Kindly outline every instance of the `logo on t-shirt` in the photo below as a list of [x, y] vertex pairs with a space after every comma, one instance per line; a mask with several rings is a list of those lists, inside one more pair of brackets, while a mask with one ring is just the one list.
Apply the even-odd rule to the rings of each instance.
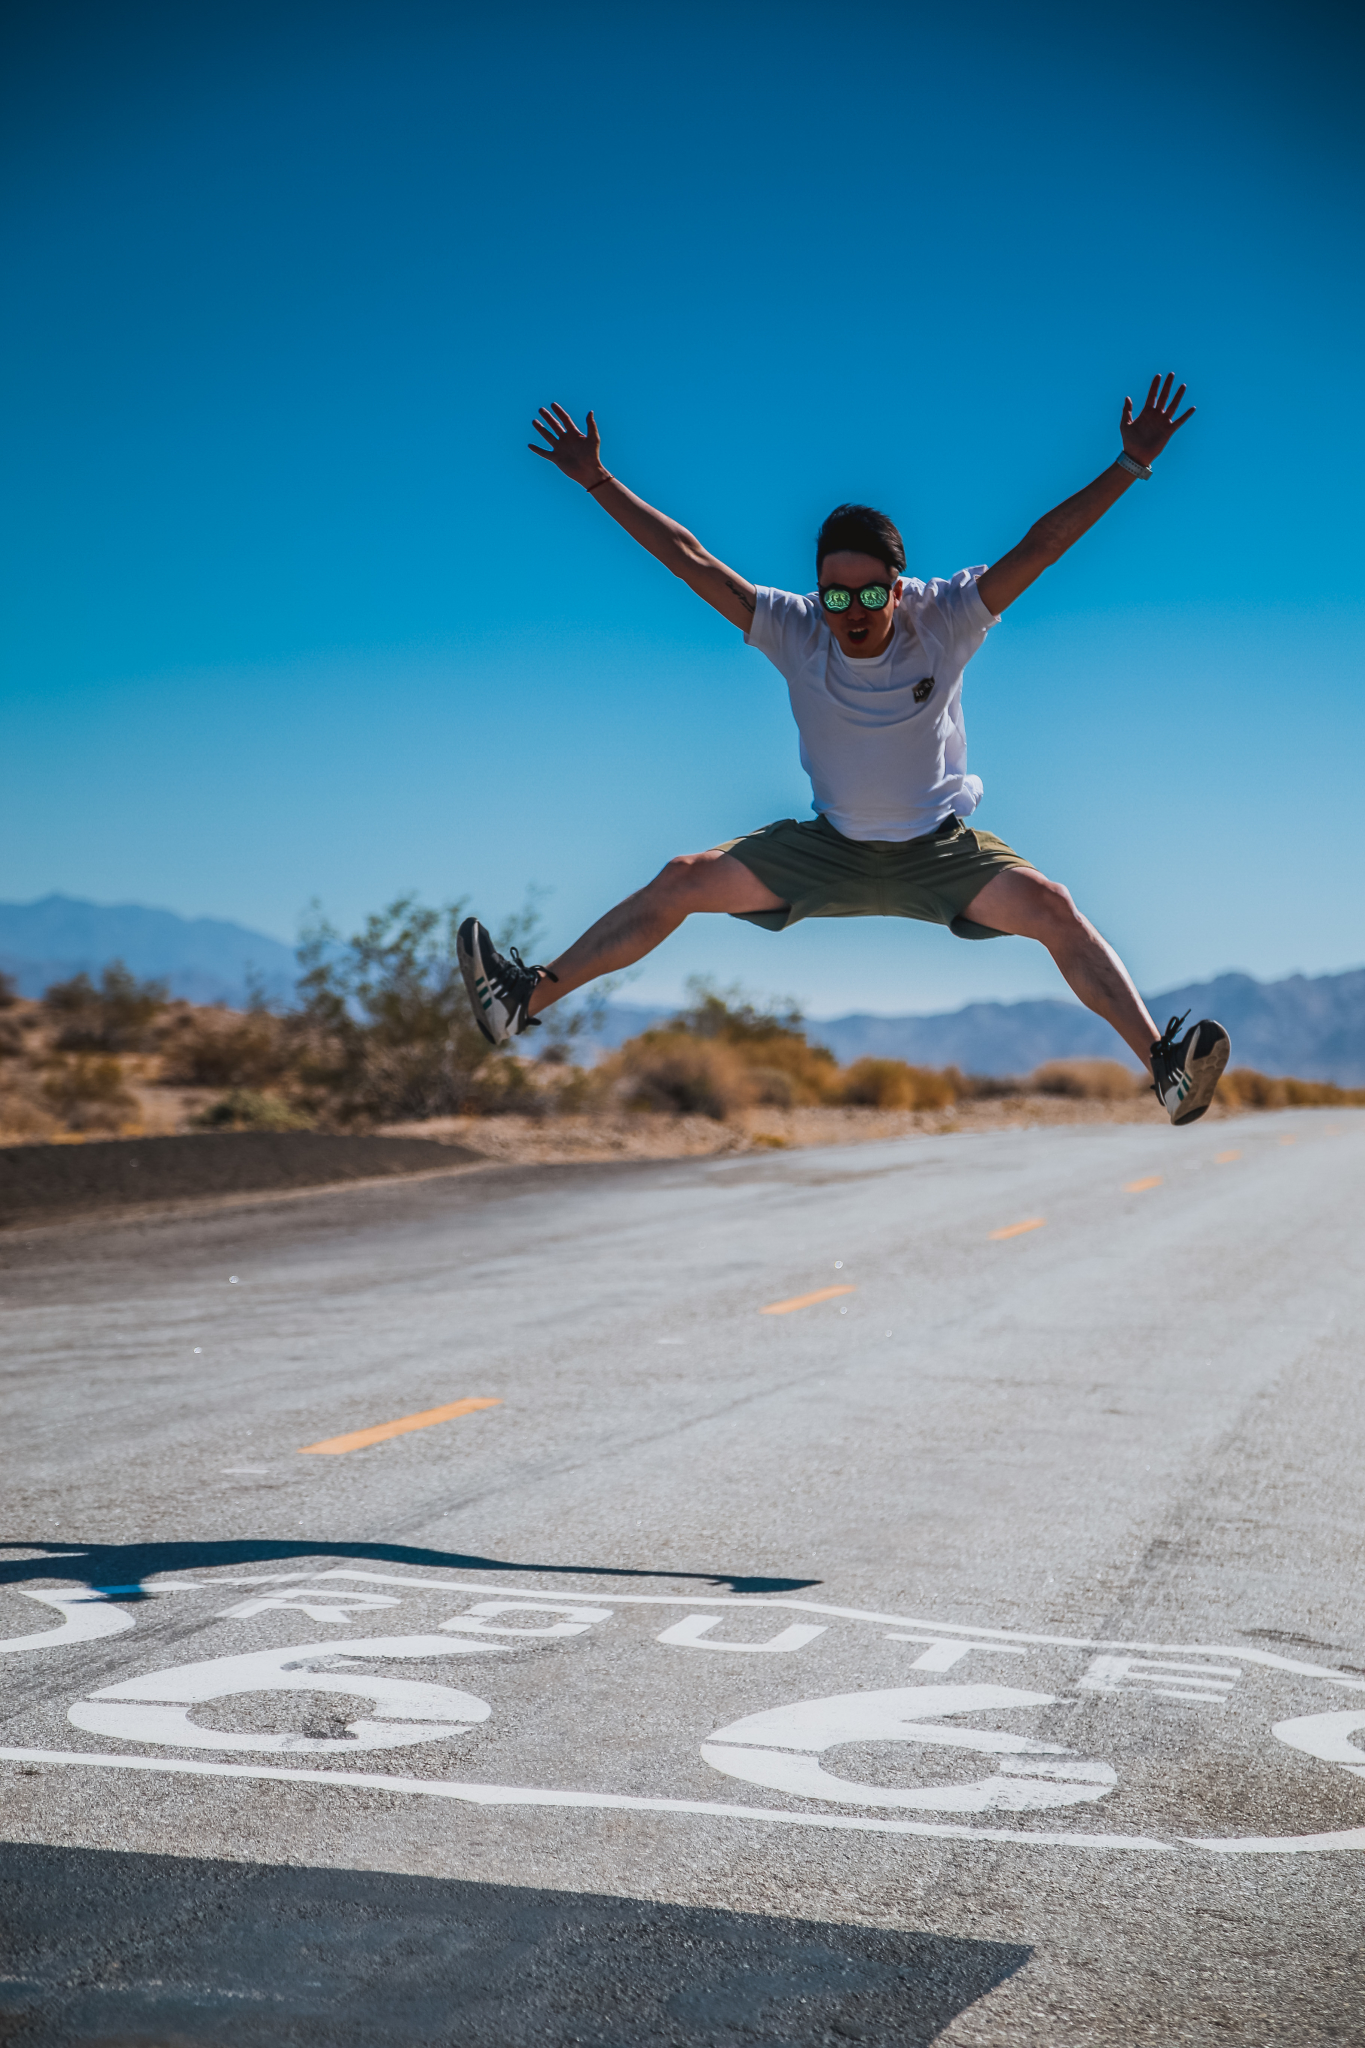
[[914, 685], [912, 693], [914, 702], [918, 705], [925, 703], [932, 692], [935, 680], [931, 677], [927, 677]]

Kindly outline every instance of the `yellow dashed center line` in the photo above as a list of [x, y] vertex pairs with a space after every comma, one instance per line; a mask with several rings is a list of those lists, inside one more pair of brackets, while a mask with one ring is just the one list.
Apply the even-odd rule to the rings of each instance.
[[767, 1315], [781, 1315], [857, 1290], [852, 1283], [830, 1287], [766, 1306], [758, 1312]]
[[1229, 1163], [1239, 1160], [1242, 1156], [1239, 1150], [1227, 1150], [1215, 1155], [1215, 1163]]
[[989, 1233], [991, 1240], [1004, 1240], [1045, 1226], [1045, 1218], [1032, 1218]]
[[1153, 1176], [1139, 1179], [1125, 1185], [1124, 1192], [1143, 1192], [1158, 1186], [1162, 1184], [1162, 1176]]
[[403, 1434], [422, 1429], [473, 1412], [502, 1404], [498, 1398], [467, 1398], [444, 1406], [413, 1414], [381, 1425], [325, 1440], [300, 1449], [300, 1453], [341, 1454], [372, 1445]]

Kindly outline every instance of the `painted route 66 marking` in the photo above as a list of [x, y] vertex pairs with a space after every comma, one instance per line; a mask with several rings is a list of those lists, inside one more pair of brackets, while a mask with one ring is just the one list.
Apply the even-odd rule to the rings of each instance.
[[[69, 1725], [113, 1748], [0, 1747], [0, 1760], [332, 1787], [364, 1786], [476, 1805], [605, 1809], [867, 1833], [1005, 1842], [1024, 1848], [1264, 1854], [1365, 1848], [1365, 1823], [1294, 1834], [1204, 1836], [1133, 1828], [1147, 1794], [1190, 1782], [1189, 1751], [1215, 1762], [1222, 1729], [1270, 1762], [1280, 1812], [1287, 1761], [1314, 1807], [1338, 1808], [1334, 1787], [1365, 1779], [1365, 1677], [1256, 1648], [1100, 1641], [937, 1622], [795, 1598], [552, 1591], [326, 1564], [241, 1578], [168, 1576], [142, 1586], [27, 1591], [62, 1617], [59, 1626], [0, 1637], [0, 1651], [52, 1661]], [[552, 1683], [532, 1696], [557, 1717], [566, 1758], [554, 1785], [456, 1776], [460, 1738], [516, 1776], [518, 1735], [542, 1710], [520, 1692], [526, 1659]], [[305, 1708], [311, 1694], [365, 1701], [369, 1711], [316, 1733], [213, 1725], [215, 1703], [275, 1697]], [[225, 1654], [147, 1670], [145, 1618], [172, 1592], [177, 1622], [227, 1632]], [[481, 1656], [477, 1693], [382, 1665]], [[882, 1744], [914, 1765], [911, 1784], [874, 1782], [856, 1752]], [[329, 1628], [327, 1640], [259, 1648], [238, 1633], [285, 1631], [302, 1620]], [[415, 1633], [347, 1635], [379, 1609], [406, 1609]], [[755, 1791], [746, 1805], [706, 1796], [697, 1765]], [[645, 1747], [652, 1779], [671, 1769], [678, 1797], [631, 1789]], [[409, 1776], [375, 1771], [370, 1754], [400, 1748], [420, 1753]], [[1121, 1830], [1105, 1826], [1105, 1801], [1124, 1785]], [[738, 1716], [715, 1712], [716, 1693], [737, 1692]], [[109, 1682], [109, 1658], [126, 1652], [132, 1671]], [[1082, 1747], [1049, 1738], [1082, 1727]], [[84, 1688], [80, 1659], [101, 1659]]]

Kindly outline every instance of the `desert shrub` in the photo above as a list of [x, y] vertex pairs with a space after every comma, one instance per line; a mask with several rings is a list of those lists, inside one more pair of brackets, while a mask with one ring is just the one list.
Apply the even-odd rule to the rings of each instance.
[[692, 1001], [671, 1020], [671, 1027], [699, 1038], [718, 1039], [733, 1045], [765, 1043], [775, 1038], [793, 1037], [804, 1041], [803, 1015], [792, 999], [780, 998], [761, 1008], [736, 984], [722, 991], [709, 977], [693, 976], [685, 983]]
[[701, 1114], [720, 1122], [754, 1099], [748, 1066], [733, 1047], [714, 1040], [698, 1039], [685, 1031], [667, 1027], [648, 1031], [624, 1044], [604, 1066], [605, 1075], [616, 1081], [629, 1108], [676, 1114]]
[[5, 1075], [5, 1085], [0, 1086], [0, 1130], [7, 1139], [24, 1139], [40, 1141], [51, 1137], [58, 1126], [52, 1104], [43, 1097], [41, 1087], [35, 1080], [32, 1087], [12, 1083], [10, 1075]]
[[0, 1011], [13, 1007], [19, 999], [18, 988], [15, 979], [7, 973], [0, 971]]
[[240, 1088], [232, 1091], [207, 1108], [195, 1121], [201, 1128], [215, 1130], [299, 1130], [313, 1128], [313, 1119], [277, 1094]]
[[555, 1110], [572, 1071], [556, 1063], [542, 1076], [537, 1063], [512, 1056], [494, 1056], [486, 1061], [475, 1076], [466, 1103], [472, 1113], [487, 1115], [510, 1113], [543, 1117]]
[[1064, 1098], [1115, 1101], [1126, 1100], [1151, 1086], [1147, 1076], [1141, 1076], [1118, 1061], [1080, 1058], [1051, 1061], [1038, 1067], [1024, 1084], [1030, 1091]]
[[687, 984], [691, 1002], [665, 1027], [671, 1032], [730, 1048], [750, 1070], [751, 1082], [747, 1099], [781, 1106], [804, 1105], [835, 1099], [838, 1087], [838, 1066], [828, 1049], [808, 1043], [799, 1007], [785, 999], [762, 1008], [736, 987], [720, 990], [706, 978], [694, 977]]
[[780, 1037], [737, 1048], [755, 1076], [762, 1076], [760, 1100], [793, 1105], [811, 1105], [837, 1099], [840, 1069], [832, 1053], [823, 1047], [810, 1045], [802, 1036]]
[[1027, 1081], [1015, 1076], [977, 1075], [965, 1075], [955, 1068], [943, 1070], [953, 1076], [959, 1099], [978, 1100], [1002, 1100], [1015, 1097], [1025, 1092], [1031, 1084]]
[[191, 1008], [176, 1015], [163, 1031], [161, 1080], [167, 1084], [251, 1090], [269, 1086], [287, 1075], [296, 1053], [285, 1021], [263, 1010], [240, 1013]]
[[9, 1058], [21, 1056], [25, 1050], [25, 1044], [22, 1028], [16, 1020], [8, 1017], [0, 1017], [0, 1058]]
[[142, 1050], [150, 1041], [150, 1027], [167, 1002], [166, 983], [152, 980], [139, 981], [119, 960], [106, 967], [97, 986], [85, 972], [49, 986], [43, 997], [44, 1008], [57, 1028], [54, 1042], [59, 1051], [124, 1053]]
[[1281, 1078], [1269, 1077], [1250, 1069], [1235, 1069], [1226, 1072], [1219, 1083], [1218, 1096], [1226, 1105], [1263, 1109], [1286, 1107], [1288, 1103], [1287, 1083]]
[[[306, 927], [299, 947], [301, 1007], [285, 1020], [296, 1048], [293, 1069], [302, 1099], [321, 1114], [346, 1124], [418, 1120], [467, 1112], [542, 1111], [553, 1105], [554, 1095], [534, 1086], [519, 1059], [492, 1051], [474, 1021], [457, 960], [456, 939], [462, 906], [433, 909], [406, 895], [372, 916], [347, 940], [318, 915]], [[496, 933], [499, 946], [531, 946], [539, 923], [533, 901]], [[583, 1017], [565, 1016], [537, 1037], [537, 1042], [562, 1046], [583, 1027]]]
[[760, 1104], [786, 1108], [831, 1102], [883, 1108], [931, 1108], [950, 1105], [968, 1086], [954, 1068], [938, 1072], [912, 1067], [900, 1060], [867, 1058], [842, 1071], [831, 1052], [808, 1042], [800, 1009], [788, 1001], [761, 1007], [736, 988], [720, 990], [707, 980], [694, 978], [688, 985], [691, 1003], [667, 1023], [626, 1043], [604, 1067], [631, 1106], [724, 1118], [740, 1108]]
[[526, 1066], [517, 1058], [492, 1052], [481, 1038], [469, 1066], [462, 1068], [440, 1042], [406, 1046], [372, 1043], [364, 1048], [361, 1065], [352, 1082], [351, 1100], [361, 1120], [368, 1122], [419, 1121], [456, 1114], [492, 1115], [517, 1111], [534, 1115], [546, 1113], [554, 1103], [533, 1081]]
[[489, 1052], [470, 1015], [454, 947], [460, 906], [441, 911], [421, 906], [409, 895], [368, 918], [360, 931], [347, 939], [317, 915], [305, 929], [299, 948], [301, 1009], [294, 1016], [301, 1037], [299, 1071], [306, 1090], [321, 1098], [341, 1122], [398, 1121], [458, 1113], [468, 1106], [473, 1079]]
[[1332, 1083], [1309, 1082], [1287, 1077], [1285, 1084], [1289, 1106], [1365, 1106], [1365, 1089], [1344, 1089]]
[[915, 1110], [945, 1107], [955, 1102], [960, 1092], [958, 1076], [951, 1070], [933, 1070], [918, 1068], [897, 1059], [866, 1057], [851, 1064], [839, 1079], [839, 1099], [849, 1106]]
[[135, 1097], [127, 1090], [120, 1061], [112, 1056], [78, 1056], [54, 1061], [43, 1078], [41, 1093], [49, 1106], [73, 1130], [116, 1129], [137, 1106]]
[[608, 1107], [611, 1091], [611, 1077], [603, 1067], [585, 1069], [574, 1066], [560, 1067], [556, 1062], [547, 1091], [550, 1106], [556, 1114], [586, 1114]]
[[1226, 1071], [1218, 1086], [1218, 1099], [1229, 1106], [1262, 1109], [1308, 1106], [1365, 1106], [1365, 1089], [1344, 1089], [1333, 1083], [1301, 1080], [1289, 1077], [1269, 1077], [1247, 1067]]
[[746, 1075], [750, 1101], [760, 1105], [789, 1108], [798, 1101], [798, 1079], [792, 1072], [779, 1066], [746, 1063]]

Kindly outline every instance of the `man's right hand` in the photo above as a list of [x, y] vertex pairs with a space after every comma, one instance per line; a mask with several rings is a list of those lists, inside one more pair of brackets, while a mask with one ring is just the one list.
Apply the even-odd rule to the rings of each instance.
[[566, 411], [555, 402], [549, 407], [541, 407], [533, 423], [533, 430], [541, 434], [550, 445], [527, 444], [532, 452], [554, 464], [561, 472], [586, 488], [603, 481], [608, 475], [600, 460], [600, 436], [592, 410], [587, 413], [587, 432], [581, 432]]
[[600, 460], [600, 437], [592, 411], [587, 412], [587, 433], [580, 431], [564, 408], [557, 404], [540, 408], [532, 426], [549, 445], [527, 444], [531, 451], [594, 494], [595, 503], [633, 538], [728, 621], [747, 633], [755, 617], [756, 587], [713, 556], [686, 528], [646, 503], [603, 467]]

